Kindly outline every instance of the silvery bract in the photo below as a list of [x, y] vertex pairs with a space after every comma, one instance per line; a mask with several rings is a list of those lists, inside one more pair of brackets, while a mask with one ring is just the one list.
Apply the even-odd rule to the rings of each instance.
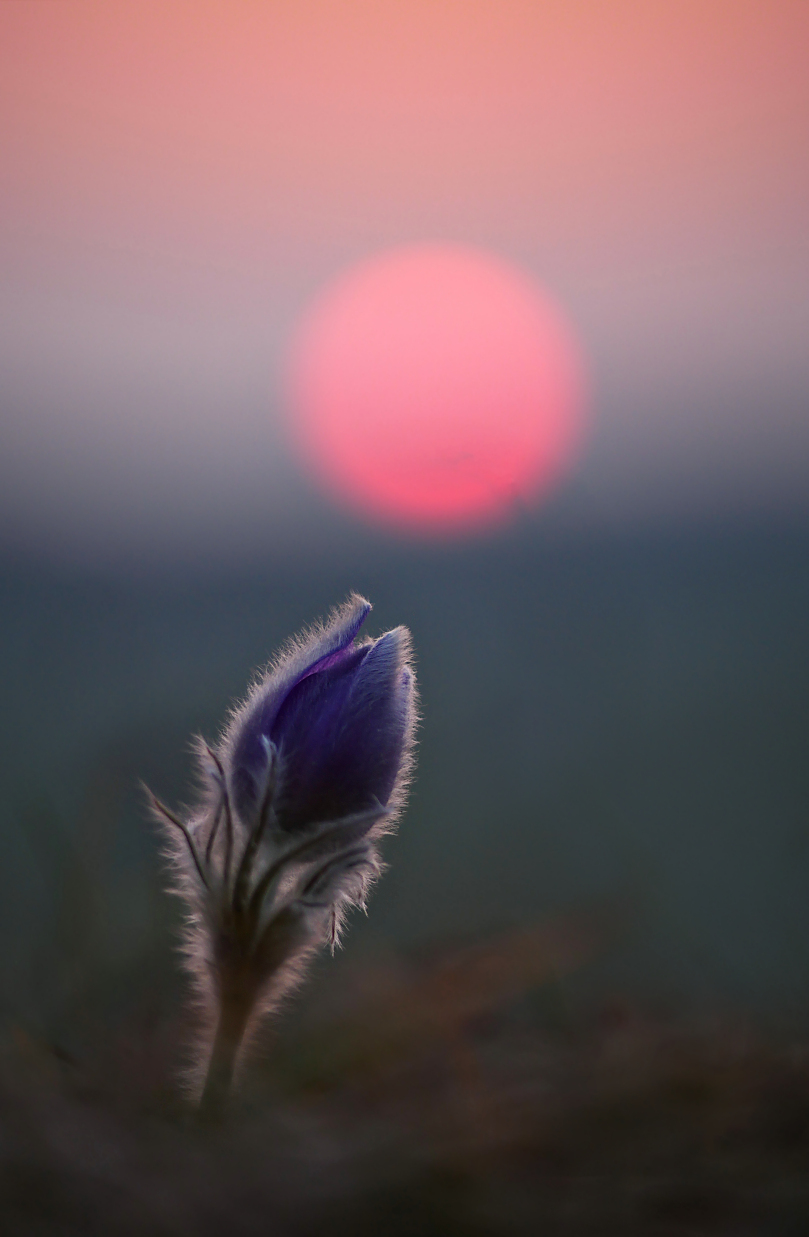
[[346, 908], [363, 904], [368, 887], [382, 869], [377, 840], [391, 828], [402, 805], [412, 758], [416, 700], [408, 631], [402, 627], [357, 644], [354, 640], [371, 607], [364, 599], [354, 596], [325, 623], [291, 642], [232, 715], [222, 740], [215, 746], [198, 744], [203, 784], [202, 805], [184, 820], [152, 798], [156, 815], [171, 824], [178, 888], [190, 912], [187, 940], [189, 966], [213, 1016], [208, 1019], [214, 1043], [199, 1056], [200, 1077], [204, 1072], [203, 1109], [220, 1110], [231, 1082], [236, 1055], [249, 1022], [273, 1005], [300, 976], [302, 962], [324, 943], [336, 943]]

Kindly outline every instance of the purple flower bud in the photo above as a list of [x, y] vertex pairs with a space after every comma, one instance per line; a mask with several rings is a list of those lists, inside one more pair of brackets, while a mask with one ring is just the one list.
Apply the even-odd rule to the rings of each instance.
[[363, 903], [368, 888], [382, 868], [377, 839], [390, 828], [404, 800], [415, 727], [415, 689], [408, 632], [402, 627], [355, 645], [357, 634], [370, 609], [369, 603], [355, 595], [326, 623], [292, 642], [235, 711], [221, 743], [213, 748], [199, 741], [205, 796], [199, 808], [184, 820], [152, 797], [153, 811], [172, 831], [177, 889], [188, 905], [187, 956], [189, 969], [215, 1017], [214, 1043], [205, 1047], [206, 1073], [201, 1106], [212, 1113], [220, 1110], [229, 1088], [240, 1044], [253, 1017], [270, 1008], [300, 977], [303, 963], [322, 943], [336, 944], [346, 908]]
[[408, 667], [409, 633], [402, 627], [356, 646], [355, 638], [371, 607], [363, 598], [353, 596], [324, 628], [311, 632], [303, 642], [292, 646], [255, 688], [233, 719], [224, 745], [234, 807], [245, 822], [255, 813], [266, 775], [270, 751], [277, 750], [279, 767], [275, 806], [277, 826], [288, 832], [390, 804], [402, 777], [413, 726], [412, 675]]

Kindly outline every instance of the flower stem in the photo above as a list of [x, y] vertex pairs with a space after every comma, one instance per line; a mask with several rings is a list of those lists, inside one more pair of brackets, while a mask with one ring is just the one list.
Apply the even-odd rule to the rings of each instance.
[[236, 1061], [253, 1005], [253, 995], [242, 991], [222, 993], [220, 1014], [199, 1107], [199, 1115], [202, 1120], [213, 1123], [220, 1121], [224, 1115], [233, 1079]]

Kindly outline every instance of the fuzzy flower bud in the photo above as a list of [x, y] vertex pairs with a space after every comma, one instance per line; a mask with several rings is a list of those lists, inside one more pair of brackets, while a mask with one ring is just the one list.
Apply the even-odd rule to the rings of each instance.
[[368, 888], [382, 868], [377, 840], [390, 830], [402, 805], [411, 764], [415, 714], [415, 690], [408, 631], [399, 627], [374, 640], [354, 643], [371, 605], [354, 595], [323, 625], [292, 641], [232, 715], [221, 742], [213, 748], [199, 742], [204, 802], [188, 819], [180, 819], [152, 797], [154, 813], [171, 827], [178, 890], [191, 912], [186, 954], [197, 986], [214, 1010], [216, 1027], [213, 1046], [205, 1052], [208, 1066], [201, 1104], [213, 1115], [222, 1108], [245, 1029], [300, 978], [302, 964], [322, 943], [336, 944], [346, 908], [363, 904]]

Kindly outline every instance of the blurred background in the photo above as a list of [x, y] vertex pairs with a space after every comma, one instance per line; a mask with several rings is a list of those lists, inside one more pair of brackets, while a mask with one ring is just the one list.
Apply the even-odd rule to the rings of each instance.
[[[402, 622], [413, 629], [424, 706], [418, 776], [400, 834], [386, 849], [391, 868], [325, 979], [369, 959], [419, 957], [560, 922], [590, 943], [547, 951], [514, 991], [554, 972], [541, 1016], [570, 1021], [625, 1002], [677, 1014], [722, 1010], [734, 1020], [804, 1032], [809, 1011], [809, 646], [808, 11], [802, 0], [410, 0], [59, 3], [7, 0], [0, 8], [0, 356], [0, 645], [2, 652], [0, 1003], [13, 1033], [79, 1052], [87, 1023], [151, 1001], [170, 1009], [180, 987], [171, 946], [179, 912], [163, 894], [157, 840], [145, 817], [138, 778], [173, 804], [190, 797], [189, 734], [216, 736], [228, 705], [284, 638], [356, 589], [373, 600], [372, 634]], [[487, 527], [410, 532], [339, 499], [301, 453], [284, 378], [292, 339], [321, 290], [376, 254], [424, 243], [489, 253], [543, 288], [564, 316], [583, 362], [587, 428], [560, 481]]]

